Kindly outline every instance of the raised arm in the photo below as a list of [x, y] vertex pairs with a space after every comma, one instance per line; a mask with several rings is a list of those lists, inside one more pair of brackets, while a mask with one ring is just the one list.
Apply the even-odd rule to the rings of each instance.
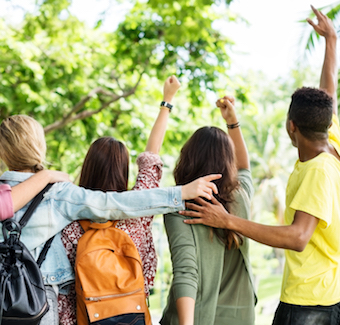
[[307, 21], [314, 29], [317, 33], [325, 38], [325, 53], [323, 65], [321, 74], [320, 83], [320, 88], [326, 91], [333, 99], [333, 114], [338, 114], [337, 101], [338, 74], [336, 53], [337, 39], [337, 35], [334, 27], [332, 21], [328, 17], [318, 10], [311, 6], [311, 7], [317, 18], [318, 22], [316, 25], [311, 19], [307, 19]]
[[[151, 131], [146, 148], [146, 151], [150, 151], [158, 155], [164, 139], [166, 130], [168, 119], [171, 109], [165, 106], [161, 106], [158, 116]], [[175, 76], [171, 76], [166, 79], [164, 84], [163, 93], [163, 102], [167, 103], [171, 105], [174, 97], [177, 91], [181, 85], [177, 78]]]
[[231, 96], [225, 96], [217, 101], [216, 105], [220, 108], [222, 116], [226, 122], [228, 127], [228, 133], [234, 143], [235, 147], [235, 151], [237, 162], [237, 169], [250, 169], [250, 165], [249, 160], [247, 148], [243, 137], [239, 122], [236, 115], [235, 108], [235, 98]]

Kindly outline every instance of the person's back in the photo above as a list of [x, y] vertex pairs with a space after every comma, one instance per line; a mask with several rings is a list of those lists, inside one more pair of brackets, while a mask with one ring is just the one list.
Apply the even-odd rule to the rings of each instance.
[[[123, 143], [111, 137], [104, 137], [96, 140], [90, 147], [85, 158], [82, 168], [79, 185], [84, 188], [105, 191], [127, 191], [129, 171], [129, 152]], [[145, 151], [137, 157], [138, 173], [133, 190], [139, 190], [159, 187], [162, 174], [163, 163], [159, 155], [165, 133], [170, 110], [162, 104], [160, 110], [152, 130]], [[150, 293], [150, 288], [153, 287], [157, 264], [157, 256], [153, 241], [152, 230], [153, 215], [130, 220], [120, 220], [116, 223], [115, 227], [124, 231], [130, 236], [137, 249], [142, 262], [144, 281], [144, 291], [147, 299]], [[83, 231], [78, 222], [74, 222], [63, 230], [62, 239], [72, 266], [74, 265], [78, 242], [82, 240]], [[69, 323], [76, 323], [73, 288], [68, 296], [59, 295], [59, 318]], [[171, 76], [164, 83], [164, 100], [170, 105], [176, 92], [179, 88], [180, 84], [175, 76]], [[124, 299], [129, 305], [129, 296]], [[107, 302], [115, 305], [115, 300]], [[111, 320], [113, 324], [116, 318]], [[82, 241], [82, 246], [86, 245]], [[124, 321], [120, 317], [119, 321]]]
[[[189, 295], [195, 299], [194, 324], [209, 324], [222, 325], [228, 323], [235, 325], [254, 325], [254, 308], [256, 300], [249, 257], [249, 242], [247, 238], [243, 238], [243, 242], [238, 249], [234, 247], [230, 249], [215, 235], [211, 237], [211, 228], [203, 225], [187, 225], [183, 223], [184, 217], [176, 213], [165, 215], [164, 222], [169, 242], [174, 273], [174, 278], [170, 290], [167, 305], [163, 313], [161, 324], [180, 324], [175, 301], [180, 297]], [[234, 202], [230, 205], [230, 209], [239, 216], [246, 219], [250, 218], [250, 201], [253, 191], [250, 170], [239, 170], [240, 187], [234, 191]]]
[[[285, 251], [286, 257], [281, 296], [281, 301], [290, 304], [306, 306], [328, 306], [338, 303], [340, 299], [339, 289], [340, 285], [340, 236], [340, 220], [339, 216], [340, 206], [340, 157], [340, 135], [339, 120], [337, 116], [333, 114], [332, 127], [328, 130], [331, 123], [333, 102], [331, 97], [321, 90], [312, 88], [302, 88], [293, 93], [291, 106], [288, 115], [289, 123], [293, 125], [288, 127], [293, 142], [299, 150], [299, 157], [287, 184], [286, 199], [285, 224], [292, 224], [296, 211], [302, 211], [316, 218], [318, 222], [315, 229], [303, 251], [299, 252], [289, 250]], [[329, 136], [329, 142], [327, 138], [327, 129]]]
[[[242, 238], [235, 232], [219, 229], [213, 229], [206, 226], [186, 225], [181, 215], [176, 213], [165, 215], [164, 221], [168, 237], [173, 268], [173, 279], [168, 298], [168, 302], [160, 322], [162, 325], [169, 324], [224, 324], [228, 322], [237, 325], [254, 325], [254, 309], [256, 298], [252, 278], [251, 268], [248, 257], [248, 240]], [[221, 109], [223, 118], [228, 122], [229, 136], [220, 129], [212, 127], [205, 127], [197, 130], [184, 146], [174, 172], [175, 179], [177, 184], [184, 184], [194, 177], [214, 170], [219, 172], [224, 176], [216, 183], [219, 189], [218, 199], [222, 202], [223, 206], [233, 211], [245, 219], [249, 219], [250, 213], [250, 202], [253, 192], [248, 156], [246, 148], [233, 107], [234, 99], [230, 97], [225, 97], [216, 103]], [[237, 149], [235, 158], [234, 145]]]

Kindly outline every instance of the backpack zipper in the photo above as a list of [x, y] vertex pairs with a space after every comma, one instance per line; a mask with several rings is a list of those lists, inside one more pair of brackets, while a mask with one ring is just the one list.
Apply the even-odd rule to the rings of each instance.
[[104, 299], [117, 298], [126, 296], [131, 295], [132, 295], [141, 291], [142, 290], [141, 288], [134, 291], [126, 293], [118, 294], [109, 295], [96, 297], [86, 297], [85, 300], [96, 302], [100, 301]]

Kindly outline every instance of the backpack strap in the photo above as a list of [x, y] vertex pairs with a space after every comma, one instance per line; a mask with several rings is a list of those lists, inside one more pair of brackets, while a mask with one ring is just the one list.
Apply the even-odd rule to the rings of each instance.
[[112, 226], [115, 227], [118, 222], [119, 221], [114, 221], [110, 220], [104, 223], [99, 223], [93, 222], [90, 220], [80, 220], [79, 222], [84, 231], [86, 231], [90, 229], [104, 229], [108, 228]]
[[26, 225], [30, 218], [32, 214], [37, 207], [39, 205], [43, 198], [44, 193], [48, 191], [52, 186], [54, 184], [49, 184], [35, 197], [23, 216], [19, 222], [19, 223], [22, 228]]
[[42, 264], [46, 257], [48, 251], [50, 247], [55, 236], [54, 236], [48, 240], [45, 244], [43, 248], [43, 249], [39, 255], [38, 259], [37, 260], [37, 264], [39, 267], [40, 268]]
[[[53, 184], [49, 184], [35, 197], [23, 216], [20, 220], [19, 223], [22, 229], [25, 226], [31, 217], [34, 211], [40, 203], [42, 200], [45, 192], [46, 192], [51, 188]], [[40, 268], [42, 264], [46, 257], [48, 251], [51, 245], [54, 238], [54, 236], [48, 240], [45, 244], [38, 258], [37, 263], [39, 267]]]

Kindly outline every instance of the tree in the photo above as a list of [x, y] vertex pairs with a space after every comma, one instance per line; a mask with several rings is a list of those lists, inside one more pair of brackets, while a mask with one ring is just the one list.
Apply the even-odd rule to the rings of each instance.
[[230, 15], [227, 6], [231, 1], [196, 0], [160, 1], [135, 1], [133, 7], [115, 31], [109, 32], [100, 29], [100, 19], [96, 27], [92, 28], [81, 22], [70, 11], [71, 0], [42, 0], [34, 12], [27, 12], [21, 26], [11, 26], [4, 20], [0, 21], [0, 49], [1, 53], [0, 68], [0, 119], [13, 114], [29, 114], [44, 125], [49, 147], [48, 159], [57, 168], [76, 174], [90, 142], [97, 137], [109, 134], [125, 141], [129, 147], [139, 152], [143, 150], [153, 115], [151, 107], [155, 107], [161, 99], [161, 84], [168, 74], [177, 74], [188, 86], [183, 92], [186, 104], [179, 109], [181, 116], [174, 117], [173, 129], [167, 135], [167, 151], [171, 153], [174, 147], [178, 146], [190, 131], [184, 117], [190, 118], [194, 123], [201, 118], [202, 112], [192, 108], [207, 105], [206, 90], [217, 90], [216, 83], [229, 67], [228, 49], [233, 43], [213, 27], [213, 21], [222, 18], [233, 22], [239, 18]]

